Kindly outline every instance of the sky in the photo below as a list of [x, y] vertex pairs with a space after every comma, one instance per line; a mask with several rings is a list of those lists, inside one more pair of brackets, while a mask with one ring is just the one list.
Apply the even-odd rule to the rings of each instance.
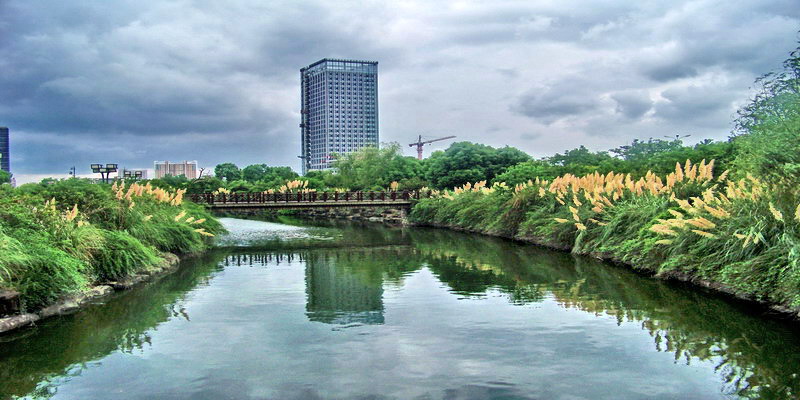
[[[687, 141], [728, 138], [736, 110], [752, 96], [756, 77], [779, 68], [800, 39], [800, 8], [796, 0], [702, 1], [410, 1], [118, 0], [114, 1], [0, 0], [0, 125], [11, 128], [11, 161], [18, 183], [66, 173], [73, 164], [84, 175], [91, 163], [116, 163], [129, 168], [152, 168], [154, 160], [198, 160], [201, 167], [212, 168], [219, 163], [287, 165], [299, 171], [300, 135], [300, 68], [323, 58], [353, 58], [379, 61], [379, 141], [403, 143], [406, 155], [416, 154], [408, 145], [420, 134], [431, 138], [444, 136], [496, 146], [515, 146], [538, 158], [583, 145], [595, 150], [606, 150], [639, 139], [691, 134]], [[447, 148], [448, 141], [426, 147], [426, 152]]]

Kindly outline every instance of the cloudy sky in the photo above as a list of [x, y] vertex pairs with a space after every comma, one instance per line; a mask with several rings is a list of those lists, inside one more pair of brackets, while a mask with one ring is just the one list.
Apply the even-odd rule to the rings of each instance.
[[755, 77], [776, 69], [797, 45], [800, 16], [797, 0], [685, 1], [410, 1], [118, 0], [114, 1], [0, 0], [0, 124], [12, 130], [12, 170], [22, 179], [66, 172], [71, 165], [86, 173], [91, 162], [116, 162], [129, 167], [152, 168], [153, 160], [195, 160], [209, 168], [221, 162], [299, 166], [299, 68], [325, 57], [379, 60], [380, 141], [410, 143], [419, 133], [430, 137], [456, 135], [461, 140], [518, 147], [538, 157], [582, 145], [602, 151], [639, 138], [691, 133], [691, 140], [727, 138], [735, 109], [749, 98]]

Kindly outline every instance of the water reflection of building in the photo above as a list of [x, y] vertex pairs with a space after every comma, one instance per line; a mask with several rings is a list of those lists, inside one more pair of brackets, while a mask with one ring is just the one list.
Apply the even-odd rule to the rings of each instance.
[[222, 265], [229, 266], [252, 266], [256, 264], [274, 263], [279, 265], [283, 262], [288, 262], [290, 263], [297, 259], [301, 262], [305, 261], [302, 253], [281, 253], [266, 252], [262, 253], [239, 253], [225, 257]]
[[371, 274], [369, 269], [358, 268], [358, 261], [364, 262], [364, 257], [352, 257], [355, 261], [351, 263], [347, 262], [347, 254], [309, 254], [306, 260], [306, 289], [307, 299], [306, 308], [308, 318], [312, 321], [334, 324], [349, 324], [353, 323], [374, 324], [384, 324], [382, 294], [383, 296], [383, 284], [381, 275]]

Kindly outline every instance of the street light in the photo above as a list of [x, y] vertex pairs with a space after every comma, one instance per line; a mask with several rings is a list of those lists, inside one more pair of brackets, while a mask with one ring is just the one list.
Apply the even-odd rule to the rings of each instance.
[[110, 177], [110, 173], [117, 172], [118, 164], [109, 163], [104, 166], [101, 164], [90, 164], [93, 173], [101, 173], [101, 179], [104, 183], [108, 183]]

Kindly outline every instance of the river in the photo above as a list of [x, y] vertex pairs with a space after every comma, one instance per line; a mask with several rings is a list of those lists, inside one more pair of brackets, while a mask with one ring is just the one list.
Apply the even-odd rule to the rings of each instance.
[[0, 337], [0, 398], [111, 399], [664, 399], [789, 398], [800, 395], [800, 332], [796, 325], [762, 317], [740, 304], [699, 290], [640, 276], [623, 267], [503, 240], [442, 230], [339, 223], [316, 225], [289, 220], [278, 223], [223, 218], [231, 234], [219, 239], [219, 248], [200, 257], [185, 260], [177, 272], [98, 302], [72, 315], [41, 321], [36, 327]]

